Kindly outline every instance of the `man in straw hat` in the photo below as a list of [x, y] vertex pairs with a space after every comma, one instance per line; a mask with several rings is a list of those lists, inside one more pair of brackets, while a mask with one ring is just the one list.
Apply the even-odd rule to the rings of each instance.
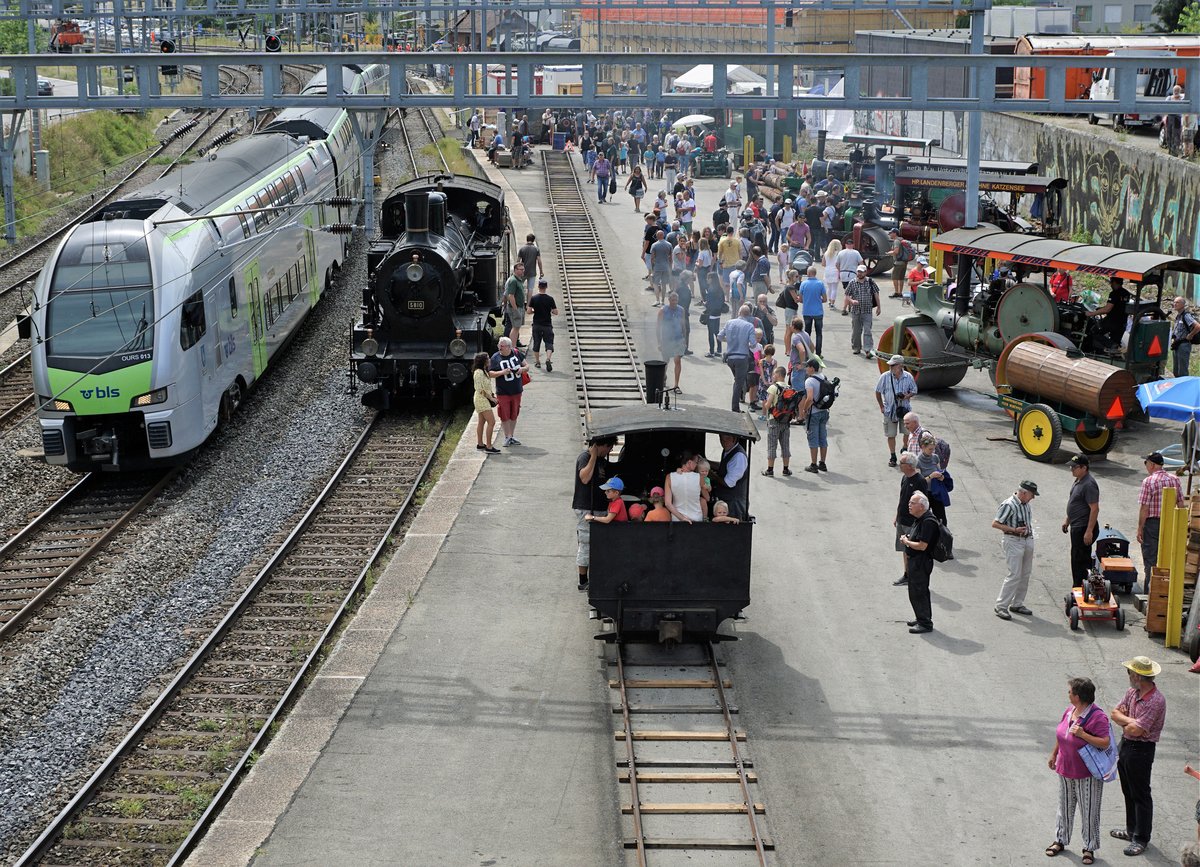
[[1110, 830], [1111, 837], [1129, 842], [1123, 853], [1129, 857], [1145, 853], [1151, 837], [1153, 813], [1153, 805], [1150, 782], [1156, 747], [1165, 720], [1166, 700], [1153, 681], [1162, 669], [1158, 663], [1145, 656], [1139, 656], [1122, 663], [1128, 671], [1130, 688], [1111, 714], [1112, 721], [1122, 728], [1123, 734], [1119, 749], [1118, 772], [1126, 809], [1126, 827]]

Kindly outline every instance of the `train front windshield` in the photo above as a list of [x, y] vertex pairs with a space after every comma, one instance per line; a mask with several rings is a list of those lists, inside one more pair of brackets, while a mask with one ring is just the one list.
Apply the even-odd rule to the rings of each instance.
[[47, 351], [50, 356], [103, 359], [128, 353], [148, 353], [153, 347], [154, 296], [148, 247], [141, 229], [124, 231], [102, 224], [81, 226], [64, 248], [58, 260], [49, 291], [47, 319]]

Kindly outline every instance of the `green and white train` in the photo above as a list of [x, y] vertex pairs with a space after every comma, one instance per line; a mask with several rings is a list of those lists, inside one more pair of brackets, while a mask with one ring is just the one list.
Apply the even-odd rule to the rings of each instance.
[[[345, 256], [347, 240], [320, 228], [328, 224], [353, 222], [362, 180], [361, 150], [347, 111], [341, 108], [287, 109], [259, 133], [221, 148], [209, 159], [176, 169], [133, 197], [112, 203], [68, 234], [37, 280], [30, 324], [34, 383], [46, 462], [80, 470], [132, 471], [184, 460], [230, 416], [330, 286]], [[386, 66], [345, 66], [343, 88], [348, 94], [387, 91]], [[373, 146], [385, 122], [384, 112], [355, 112], [368, 146]], [[323, 70], [306, 85], [305, 92], [325, 90]]]

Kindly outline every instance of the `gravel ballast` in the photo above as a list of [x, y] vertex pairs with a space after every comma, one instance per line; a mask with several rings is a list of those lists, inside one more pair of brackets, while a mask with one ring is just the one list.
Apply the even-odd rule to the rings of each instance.
[[[50, 817], [61, 808], [219, 618], [318, 491], [369, 418], [357, 396], [346, 394], [348, 331], [358, 314], [364, 280], [366, 239], [357, 234], [335, 286], [224, 431], [208, 443], [169, 490], [113, 542], [112, 548], [85, 568], [80, 576], [97, 582], [38, 638], [28, 643], [0, 677], [0, 804], [0, 859], [8, 863], [20, 854]], [[36, 435], [36, 424], [19, 426], [0, 440], [0, 485], [17, 494], [18, 509], [26, 512], [51, 483], [62, 485], [70, 478], [39, 463], [13, 457], [13, 448]], [[376, 161], [387, 191], [412, 171], [394, 130]], [[7, 508], [3, 523], [21, 524]]]

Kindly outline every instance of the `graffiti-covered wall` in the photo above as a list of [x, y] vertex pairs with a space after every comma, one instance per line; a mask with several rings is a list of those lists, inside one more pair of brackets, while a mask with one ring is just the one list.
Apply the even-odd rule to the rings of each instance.
[[[1064, 224], [1074, 233], [1083, 230], [1098, 244], [1166, 253], [1191, 258], [1200, 258], [1200, 166], [1162, 153], [1048, 125], [1041, 125], [1037, 138], [1037, 155], [1044, 174], [1058, 174], [1071, 182], [1066, 196]], [[1192, 279], [1190, 288], [1176, 284], [1170, 288], [1186, 291], [1192, 298], [1200, 297], [1200, 281]]]

